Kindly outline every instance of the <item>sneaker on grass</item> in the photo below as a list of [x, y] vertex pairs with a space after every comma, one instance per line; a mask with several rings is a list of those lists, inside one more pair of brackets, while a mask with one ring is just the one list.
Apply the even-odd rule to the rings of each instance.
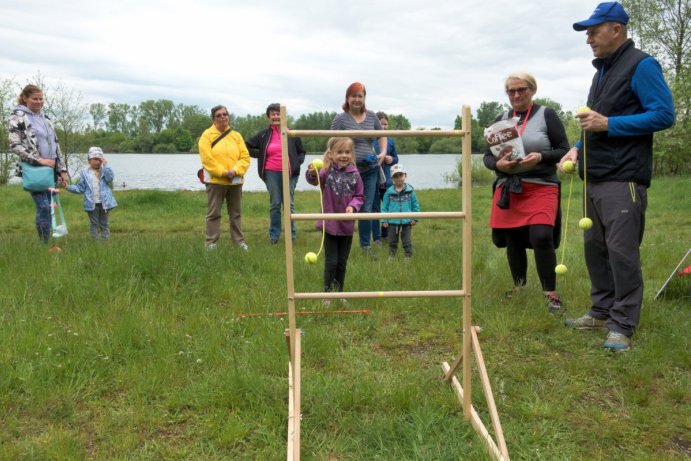
[[555, 315], [561, 315], [566, 309], [562, 306], [560, 298], [555, 294], [551, 293], [546, 295], [547, 305], [549, 313]]
[[632, 343], [630, 338], [623, 334], [618, 332], [613, 331], [609, 331], [609, 333], [602, 347], [615, 351], [626, 351], [630, 349]]
[[564, 322], [565, 326], [570, 327], [576, 329], [606, 329], [606, 320], [597, 319], [590, 316], [589, 314], [586, 314], [581, 317], [574, 319], [566, 319]]

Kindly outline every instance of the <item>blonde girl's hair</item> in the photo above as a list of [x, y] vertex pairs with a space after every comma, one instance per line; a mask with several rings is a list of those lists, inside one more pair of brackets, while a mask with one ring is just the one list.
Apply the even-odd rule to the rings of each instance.
[[521, 80], [525, 82], [528, 86], [532, 93], [537, 93], [537, 85], [535, 77], [533, 75], [526, 72], [513, 72], [506, 78], [505, 83], [505, 89], [506, 91], [511, 80]]
[[332, 163], [331, 153], [338, 150], [340, 148], [349, 147], [351, 152], [351, 158], [350, 163], [355, 167], [355, 161], [354, 144], [351, 138], [347, 137], [331, 137], [327, 142], [327, 149], [324, 154], [323, 159], [323, 168], [328, 170], [331, 166], [333, 162]]

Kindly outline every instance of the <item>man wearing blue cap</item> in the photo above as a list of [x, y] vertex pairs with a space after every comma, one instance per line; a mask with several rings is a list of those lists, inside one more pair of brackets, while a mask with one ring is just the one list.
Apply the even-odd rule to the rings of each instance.
[[664, 79], [660, 65], [655, 59], [635, 47], [633, 41], [627, 37], [628, 14], [619, 2], [599, 3], [589, 19], [572, 24], [575, 31], [586, 31], [587, 39], [595, 57], [593, 64], [596, 69], [588, 97], [588, 110], [577, 114], [582, 130], [581, 140], [561, 159], [560, 168], [565, 160], [579, 161], [579, 174], [586, 182], [585, 204], [587, 217], [592, 219], [592, 227], [584, 232], [585, 259], [591, 282], [591, 310], [581, 318], [565, 320], [566, 325], [578, 329], [605, 329], [610, 330], [603, 347], [624, 352], [631, 347], [631, 337], [639, 322], [643, 293], [643, 284], [639, 249], [644, 231], [647, 192], [652, 176], [653, 133], [670, 127], [674, 122], [674, 106], [671, 92]]

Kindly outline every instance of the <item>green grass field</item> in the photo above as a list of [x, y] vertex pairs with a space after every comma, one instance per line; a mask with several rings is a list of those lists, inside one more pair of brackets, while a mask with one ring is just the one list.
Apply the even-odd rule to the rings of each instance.
[[[33, 201], [18, 187], [1, 187], [0, 202], [0, 460], [278, 460], [286, 458], [288, 356], [284, 334], [289, 319], [278, 316], [238, 317], [242, 313], [265, 314], [287, 310], [284, 243], [271, 247], [268, 240], [268, 195], [262, 192], [243, 195], [243, 220], [249, 254], [230, 246], [226, 218], [219, 250], [207, 254], [203, 245], [205, 194], [192, 192], [118, 191], [119, 207], [111, 216], [112, 239], [107, 245], [91, 242], [81, 196], [62, 194], [70, 234], [58, 242], [64, 252], [51, 256], [35, 235]], [[512, 460], [682, 460], [691, 458], [689, 322], [691, 317], [688, 283], [675, 283], [662, 301], [652, 297], [690, 246], [691, 207], [689, 178], [655, 180], [651, 189], [642, 257], [646, 291], [641, 323], [630, 352], [614, 354], [602, 350], [603, 332], [574, 332], [563, 327], [563, 319], [549, 316], [531, 261], [527, 290], [507, 304], [499, 301], [512, 284], [504, 252], [492, 246], [487, 225], [490, 202], [489, 185], [473, 190], [473, 323], [482, 327], [480, 340]], [[460, 300], [447, 298], [352, 300], [352, 309], [369, 309], [371, 314], [297, 316], [302, 338], [302, 460], [488, 460], [484, 444], [462, 416], [462, 409], [449, 385], [441, 381], [441, 361], [451, 361], [459, 351], [462, 331]], [[374, 262], [353, 248], [345, 286], [348, 291], [454, 289], [461, 288], [461, 239], [458, 220], [424, 220], [412, 231], [416, 254], [410, 264], [388, 262], [385, 255]], [[589, 307], [588, 284], [579, 229], [581, 181], [575, 181], [565, 255], [569, 271], [557, 287], [570, 316], [580, 316]], [[320, 291], [324, 261], [309, 266], [301, 260], [307, 251], [318, 251], [320, 236], [309, 222], [299, 222], [294, 252], [296, 291]], [[460, 211], [460, 190], [417, 191], [423, 211]], [[297, 212], [318, 212], [318, 193], [297, 192]], [[489, 421], [479, 381], [473, 384], [473, 403], [489, 427]], [[324, 310], [319, 301], [297, 301], [297, 310]]]

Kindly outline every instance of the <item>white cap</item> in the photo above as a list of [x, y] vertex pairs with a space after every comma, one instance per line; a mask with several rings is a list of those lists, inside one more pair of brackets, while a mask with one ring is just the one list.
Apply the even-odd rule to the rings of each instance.
[[90, 147], [88, 151], [88, 160], [95, 159], [103, 159], [103, 152], [101, 148], [99, 147]]
[[400, 164], [396, 164], [392, 166], [390, 171], [391, 177], [395, 176], [397, 174], [407, 174], [407, 173], [404, 167]]

